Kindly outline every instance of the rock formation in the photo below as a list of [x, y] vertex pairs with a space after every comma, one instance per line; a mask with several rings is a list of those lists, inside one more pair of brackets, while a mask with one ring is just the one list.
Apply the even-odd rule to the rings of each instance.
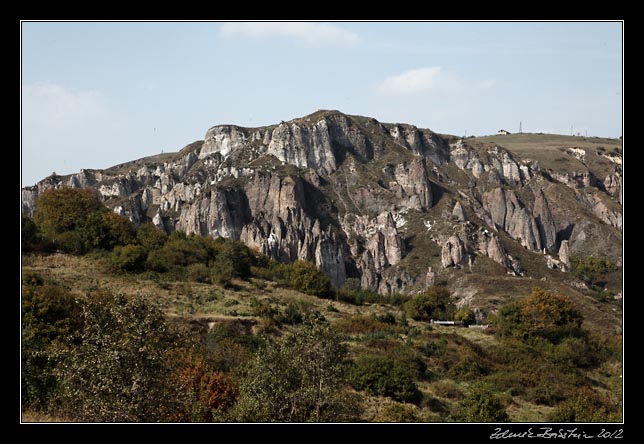
[[[549, 259], [541, 252], [559, 253], [561, 268], [570, 269], [570, 255], [599, 250], [615, 256], [621, 254], [622, 201], [623, 187], [621, 156], [615, 153], [601, 157], [610, 160], [610, 169], [593, 169], [594, 153], [569, 150], [576, 171], [564, 168], [544, 171], [537, 163], [494, 143], [442, 135], [407, 124], [388, 124], [366, 117], [346, 115], [336, 111], [319, 111], [308, 116], [266, 127], [248, 128], [220, 124], [207, 130], [203, 141], [195, 141], [173, 155], [155, 156], [124, 163], [104, 170], [85, 170], [66, 176], [53, 175], [21, 190], [21, 212], [33, 216], [39, 194], [50, 187], [94, 188], [108, 207], [138, 223], [150, 222], [165, 231], [182, 230], [200, 235], [236, 239], [279, 261], [307, 260], [315, 263], [338, 288], [350, 277], [359, 280], [362, 287], [383, 293], [416, 292], [451, 275], [476, 270], [477, 257], [488, 258], [504, 267], [507, 273], [518, 275], [524, 272], [519, 261], [531, 254], [530, 267], [546, 267]], [[556, 199], [569, 199], [561, 207]], [[508, 251], [522, 251], [513, 258]]]

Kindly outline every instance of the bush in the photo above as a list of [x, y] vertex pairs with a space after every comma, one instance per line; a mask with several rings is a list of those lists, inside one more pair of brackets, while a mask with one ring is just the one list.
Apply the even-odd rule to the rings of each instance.
[[211, 280], [211, 271], [205, 264], [199, 263], [188, 265], [187, 270], [187, 275], [189, 280], [196, 282], [205, 283], [209, 283]]
[[432, 390], [437, 396], [453, 400], [462, 400], [465, 396], [461, 389], [455, 384], [451, 382], [447, 381], [438, 381], [432, 385]]
[[398, 401], [417, 403], [421, 400], [422, 396], [413, 379], [414, 375], [414, 371], [400, 362], [386, 356], [373, 354], [359, 356], [354, 362], [350, 372], [349, 378], [353, 387], [359, 390], [365, 390], [373, 395], [386, 396]]
[[60, 387], [54, 371], [59, 360], [56, 350], [55, 344], [69, 339], [80, 327], [79, 318], [79, 311], [73, 296], [64, 288], [52, 282], [47, 281], [36, 273], [31, 272], [23, 274], [22, 296], [21, 353], [21, 379], [23, 407], [46, 409], [55, 398], [59, 391]]
[[462, 322], [464, 326], [468, 326], [474, 324], [476, 320], [475, 313], [468, 307], [463, 307], [457, 311], [454, 315], [454, 320]]
[[529, 296], [518, 301], [511, 302], [502, 307], [497, 318], [498, 333], [505, 337], [514, 337], [525, 341], [537, 338], [542, 338], [555, 343], [566, 337], [582, 335], [581, 326], [583, 317], [569, 299], [563, 296], [554, 295], [539, 288], [534, 288]]
[[115, 247], [110, 256], [110, 267], [113, 272], [135, 272], [140, 271], [143, 269], [146, 258], [145, 250], [141, 246], [129, 244], [122, 247], [120, 246]]
[[166, 420], [168, 412], [173, 411], [179, 398], [175, 385], [171, 383], [172, 366], [167, 351], [175, 348], [177, 337], [167, 329], [163, 313], [139, 298], [130, 298], [120, 295], [114, 296], [105, 292], [96, 292], [80, 301], [82, 327], [63, 355], [62, 365], [58, 366], [58, 376], [63, 388], [63, 399], [68, 407], [67, 412], [74, 419], [93, 422], [154, 422]]
[[238, 395], [237, 385], [231, 377], [223, 373], [212, 370], [202, 357], [194, 353], [181, 350], [175, 359], [177, 363], [177, 368], [172, 378], [181, 389], [183, 397], [183, 409], [179, 408], [177, 412], [173, 412], [170, 419], [174, 421], [209, 422], [213, 421], [213, 416], [219, 414], [232, 406], [236, 400]]
[[348, 391], [345, 376], [348, 363], [346, 359], [347, 351], [340, 338], [329, 326], [319, 323], [309, 323], [288, 334], [278, 342], [269, 344], [258, 352], [246, 368], [240, 381], [240, 398], [231, 415], [231, 419], [246, 422], [268, 421], [285, 422], [325, 422], [354, 421], [359, 417], [360, 409], [358, 398]]
[[609, 260], [605, 258], [599, 258], [591, 256], [584, 257], [580, 256], [573, 256], [571, 259], [571, 264], [573, 272], [577, 277], [589, 285], [596, 285], [602, 282], [606, 276], [608, 274], [616, 270], [616, 266]]
[[252, 255], [249, 249], [241, 242], [223, 238], [220, 237], [213, 242], [214, 253], [216, 256], [215, 265], [231, 271], [231, 278], [248, 279], [251, 275], [251, 267]]
[[298, 260], [291, 264], [290, 279], [290, 286], [295, 289], [304, 293], [319, 297], [326, 298], [331, 297], [333, 293], [329, 278], [323, 273], [312, 263]]
[[455, 416], [455, 420], [463, 422], [509, 422], [509, 417], [501, 402], [493, 393], [486, 389], [480, 387], [476, 387], [471, 390], [463, 401], [459, 410]]
[[559, 405], [556, 408], [548, 417], [548, 421], [555, 422], [619, 422], [622, 420], [618, 405], [617, 405], [591, 388], [580, 388], [573, 397], [569, 398]]
[[37, 209], [34, 215], [34, 219], [41, 234], [60, 248], [71, 253], [80, 254], [96, 249], [110, 249], [116, 245], [122, 245], [134, 242], [134, 225], [126, 218], [113, 213], [103, 205], [97, 193], [90, 189], [74, 189], [65, 187], [58, 189], [49, 189], [42, 192], [38, 198], [36, 205]]
[[160, 249], [164, 245], [167, 240], [167, 234], [150, 223], [140, 225], [135, 236], [138, 242], [145, 250], [147, 252]]
[[441, 319], [445, 320], [453, 318], [455, 307], [452, 301], [452, 297], [446, 288], [441, 286], [432, 286], [422, 294], [415, 296], [409, 301], [404, 304], [404, 309], [407, 315], [415, 320], [426, 321], [433, 319]]
[[395, 328], [391, 324], [387, 324], [362, 315], [356, 315], [338, 320], [335, 326], [339, 332], [349, 334], [360, 334], [358, 335], [372, 334], [378, 332], [382, 332], [391, 333], [395, 332]]
[[29, 217], [22, 214], [21, 217], [21, 248], [23, 252], [31, 251], [40, 241], [40, 237], [38, 233], [38, 229], [34, 221]]
[[216, 262], [212, 264], [210, 275], [212, 283], [220, 285], [226, 288], [231, 286], [234, 272], [233, 267], [229, 263], [221, 262]]

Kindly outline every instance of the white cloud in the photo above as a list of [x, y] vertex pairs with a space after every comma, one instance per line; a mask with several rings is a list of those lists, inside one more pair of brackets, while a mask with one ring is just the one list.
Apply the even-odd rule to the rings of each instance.
[[446, 70], [442, 67], [439, 66], [435, 67], [425, 67], [406, 71], [389, 77], [377, 85], [376, 89], [380, 94], [394, 96], [405, 96], [423, 94], [433, 95], [444, 94], [449, 94], [453, 95], [465, 92], [470, 92], [475, 90], [492, 88], [495, 84], [494, 80], [487, 80], [476, 83], [469, 83], [454, 73]]
[[59, 85], [49, 82], [39, 82], [32, 84], [24, 85], [22, 89], [22, 107], [23, 125], [32, 130], [40, 129], [63, 130], [76, 128], [106, 112], [107, 106], [105, 97], [97, 91], [88, 91], [72, 92]]
[[356, 33], [341, 28], [332, 24], [301, 22], [232, 22], [222, 24], [219, 29], [221, 35], [228, 38], [235, 37], [258, 39], [276, 37], [283, 37], [290, 38], [309, 45], [325, 45], [354, 46], [361, 42], [361, 37]]

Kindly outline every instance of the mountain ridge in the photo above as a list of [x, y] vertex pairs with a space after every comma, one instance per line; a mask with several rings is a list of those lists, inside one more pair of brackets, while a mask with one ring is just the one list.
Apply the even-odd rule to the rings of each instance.
[[[621, 267], [623, 183], [621, 141], [604, 139], [555, 137], [531, 134], [463, 139], [400, 123], [382, 123], [370, 117], [346, 115], [336, 110], [320, 110], [306, 116], [277, 124], [253, 128], [221, 124], [208, 128], [203, 141], [195, 141], [175, 153], [165, 153], [119, 164], [103, 170], [89, 169], [65, 176], [51, 176], [22, 191], [22, 212], [33, 215], [38, 194], [47, 188], [66, 186], [95, 188], [109, 208], [139, 224], [150, 220], [161, 229], [238, 239], [274, 259], [289, 261], [300, 259], [313, 261], [337, 287], [350, 284], [384, 293], [421, 291], [432, 283], [447, 282], [464, 301], [478, 298], [490, 307], [489, 287], [477, 284], [487, 272], [488, 278], [515, 279], [514, 284], [526, 285], [538, 278], [571, 293], [579, 291], [581, 283], [570, 273], [570, 255], [603, 254]], [[617, 293], [621, 287], [621, 279], [608, 290]]]

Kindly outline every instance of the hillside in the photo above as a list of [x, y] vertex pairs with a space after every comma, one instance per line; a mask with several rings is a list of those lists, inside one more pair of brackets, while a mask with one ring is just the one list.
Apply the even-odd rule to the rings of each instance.
[[[214, 368], [227, 369], [234, 379], [244, 375], [235, 368], [252, 357], [250, 338], [281, 337], [299, 329], [297, 322], [278, 317], [289, 313], [305, 317], [312, 314], [323, 319], [340, 333], [354, 362], [383, 354], [402, 361], [419, 396], [406, 400], [395, 394], [377, 396], [368, 389], [359, 392], [362, 397], [359, 421], [429, 422], [468, 421], [459, 416], [465, 398], [479, 387], [488, 387], [513, 422], [547, 422], [561, 403], [586, 386], [595, 387], [593, 394], [604, 403], [617, 403], [621, 397], [621, 370], [618, 339], [609, 334], [602, 340], [615, 356], [590, 367], [569, 368], [548, 358], [535, 368], [529, 351], [503, 341], [489, 329], [442, 326], [407, 318], [402, 304], [388, 302], [356, 303], [344, 302], [341, 298], [323, 299], [289, 289], [273, 281], [254, 276], [246, 280], [236, 279], [228, 286], [201, 283], [164, 274], [115, 274], [109, 271], [109, 255], [99, 254], [76, 256], [58, 253], [50, 255], [26, 254], [23, 258], [23, 275], [37, 276], [68, 289], [70, 296], [77, 299], [98, 291], [144, 299], [149, 304], [162, 310], [170, 325], [207, 344], [204, 353], [212, 360]], [[65, 411], [58, 407], [48, 413], [27, 409], [23, 421], [73, 421], [74, 409]], [[534, 376], [521, 375], [523, 366], [530, 366]], [[517, 294], [528, 295], [517, 289]]]
[[[23, 401], [26, 416], [121, 422], [174, 421], [363, 421], [486, 422], [527, 421], [598, 422], [621, 418], [623, 159], [621, 141], [542, 134], [521, 134], [463, 139], [400, 123], [383, 123], [371, 118], [323, 109], [305, 117], [255, 129], [223, 124], [208, 128], [204, 138], [174, 152], [128, 161], [104, 170], [85, 169], [69, 176], [51, 176], [22, 190], [23, 300]], [[436, 319], [479, 325], [471, 328], [434, 324]]]
[[[345, 282], [382, 293], [416, 293], [435, 282], [443, 282], [466, 302], [485, 311], [493, 310], [516, 289], [527, 289], [537, 283], [580, 299], [585, 285], [569, 273], [571, 257], [604, 256], [619, 267], [622, 260], [622, 194], [621, 141], [537, 134], [528, 134], [462, 139], [403, 124], [384, 124], [367, 117], [345, 115], [337, 111], [320, 111], [302, 118], [259, 129], [225, 125], [210, 127], [204, 138], [178, 151], [125, 163], [105, 170], [85, 170], [69, 176], [49, 177], [22, 192], [23, 214], [32, 215], [38, 194], [49, 187], [91, 187], [98, 191], [107, 206], [138, 224], [150, 221], [165, 231], [180, 230], [190, 233], [236, 239], [276, 260], [289, 262], [298, 259], [314, 262], [339, 289]], [[619, 272], [606, 285], [607, 296], [622, 294]], [[592, 313], [604, 326], [619, 323], [620, 314]]]

